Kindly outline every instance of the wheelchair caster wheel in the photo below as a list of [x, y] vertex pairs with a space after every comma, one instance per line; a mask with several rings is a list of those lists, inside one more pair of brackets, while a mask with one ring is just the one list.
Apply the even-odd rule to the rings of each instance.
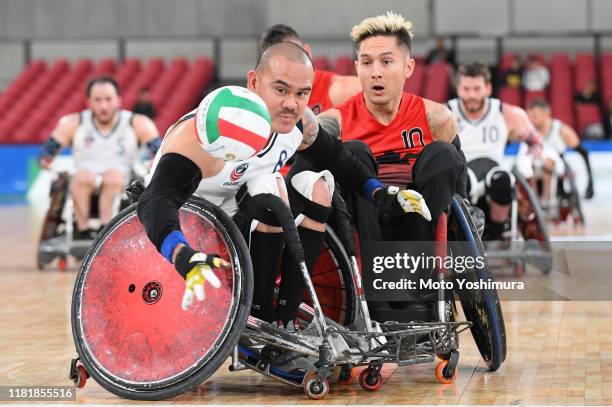
[[330, 388], [329, 383], [327, 379], [319, 380], [317, 371], [312, 370], [308, 372], [305, 376], [303, 384], [305, 394], [312, 399], [319, 400], [324, 398], [328, 393]]
[[67, 258], [65, 257], [60, 257], [60, 259], [58, 261], [58, 267], [60, 271], [66, 271], [67, 267]]
[[342, 366], [342, 367], [338, 381], [338, 384], [343, 385], [348, 385], [353, 384], [357, 376], [357, 372], [355, 368], [349, 365], [350, 366]]
[[445, 384], [449, 384], [454, 383], [458, 373], [458, 369], [456, 367], [452, 373], [453, 374], [449, 374], [448, 369], [448, 360], [444, 360], [439, 362], [436, 368], [436, 377], [440, 383]]
[[359, 377], [359, 383], [361, 387], [365, 390], [371, 391], [373, 392], [378, 390], [382, 385], [382, 378], [378, 372], [374, 372], [372, 368], [368, 367], [362, 371]]
[[85, 386], [87, 379], [88, 375], [84, 366], [82, 365], [77, 365], [76, 368], [76, 377], [74, 377], [73, 382], [74, 382], [76, 387], [78, 388], [82, 388]]

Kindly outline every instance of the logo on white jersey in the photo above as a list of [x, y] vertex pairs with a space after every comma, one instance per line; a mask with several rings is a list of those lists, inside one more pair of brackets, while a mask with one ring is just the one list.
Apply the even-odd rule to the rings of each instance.
[[249, 164], [247, 163], [242, 163], [234, 168], [231, 173], [230, 175], [230, 179], [233, 183], [234, 182], [238, 181], [246, 172], [248, 168]]

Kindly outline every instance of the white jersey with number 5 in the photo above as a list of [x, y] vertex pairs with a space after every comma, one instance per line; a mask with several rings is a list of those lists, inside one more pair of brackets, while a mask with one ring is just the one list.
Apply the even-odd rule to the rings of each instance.
[[504, 151], [508, 137], [508, 129], [502, 111], [502, 104], [500, 100], [491, 97], [487, 101], [486, 113], [480, 118], [474, 121], [470, 120], [462, 109], [459, 98], [455, 98], [446, 102], [449, 108], [457, 118], [459, 126], [458, 131], [461, 143], [462, 149], [466, 157], [467, 162], [480, 158], [489, 158], [501, 164], [504, 155]]
[[102, 134], [97, 127], [91, 110], [85, 110], [80, 113], [80, 123], [75, 133], [72, 143], [72, 150], [76, 170], [87, 170], [96, 174], [102, 174], [110, 169], [119, 169], [127, 179], [130, 175], [133, 164], [138, 157], [138, 140], [132, 125], [133, 112], [122, 110], [117, 111], [119, 119], [109, 134]]

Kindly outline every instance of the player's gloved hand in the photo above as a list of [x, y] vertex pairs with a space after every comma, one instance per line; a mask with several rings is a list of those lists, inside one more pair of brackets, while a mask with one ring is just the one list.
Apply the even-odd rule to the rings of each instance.
[[375, 191], [373, 197], [374, 201], [380, 210], [390, 216], [394, 216], [412, 212], [417, 213], [427, 220], [431, 222], [431, 215], [426, 203], [421, 194], [413, 190], [401, 190], [397, 187], [391, 186], [385, 189], [379, 189]]
[[184, 246], [178, 252], [175, 259], [175, 267], [179, 274], [185, 278], [186, 282], [186, 287], [182, 302], [182, 309], [187, 310], [193, 302], [194, 297], [199, 301], [203, 301], [205, 297], [204, 285], [207, 282], [215, 288], [221, 287], [221, 281], [214, 273], [213, 268], [230, 268], [231, 264], [214, 254], [206, 254], [198, 252], [188, 246]]
[[592, 199], [594, 195], [594, 189], [592, 180], [589, 180], [586, 190], [585, 194], [585, 198], [588, 199]]

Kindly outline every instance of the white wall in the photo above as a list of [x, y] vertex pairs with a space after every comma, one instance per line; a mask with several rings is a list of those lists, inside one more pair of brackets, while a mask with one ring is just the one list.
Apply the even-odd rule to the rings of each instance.
[[508, 0], [433, 0], [433, 30], [439, 34], [474, 34], [478, 33], [485, 34], [503, 34], [509, 32], [509, 7]]
[[513, 17], [514, 25], [513, 29], [517, 32], [567, 33], [572, 32], [583, 32], [587, 31], [587, 16], [588, 0], [514, 0], [514, 13]]

